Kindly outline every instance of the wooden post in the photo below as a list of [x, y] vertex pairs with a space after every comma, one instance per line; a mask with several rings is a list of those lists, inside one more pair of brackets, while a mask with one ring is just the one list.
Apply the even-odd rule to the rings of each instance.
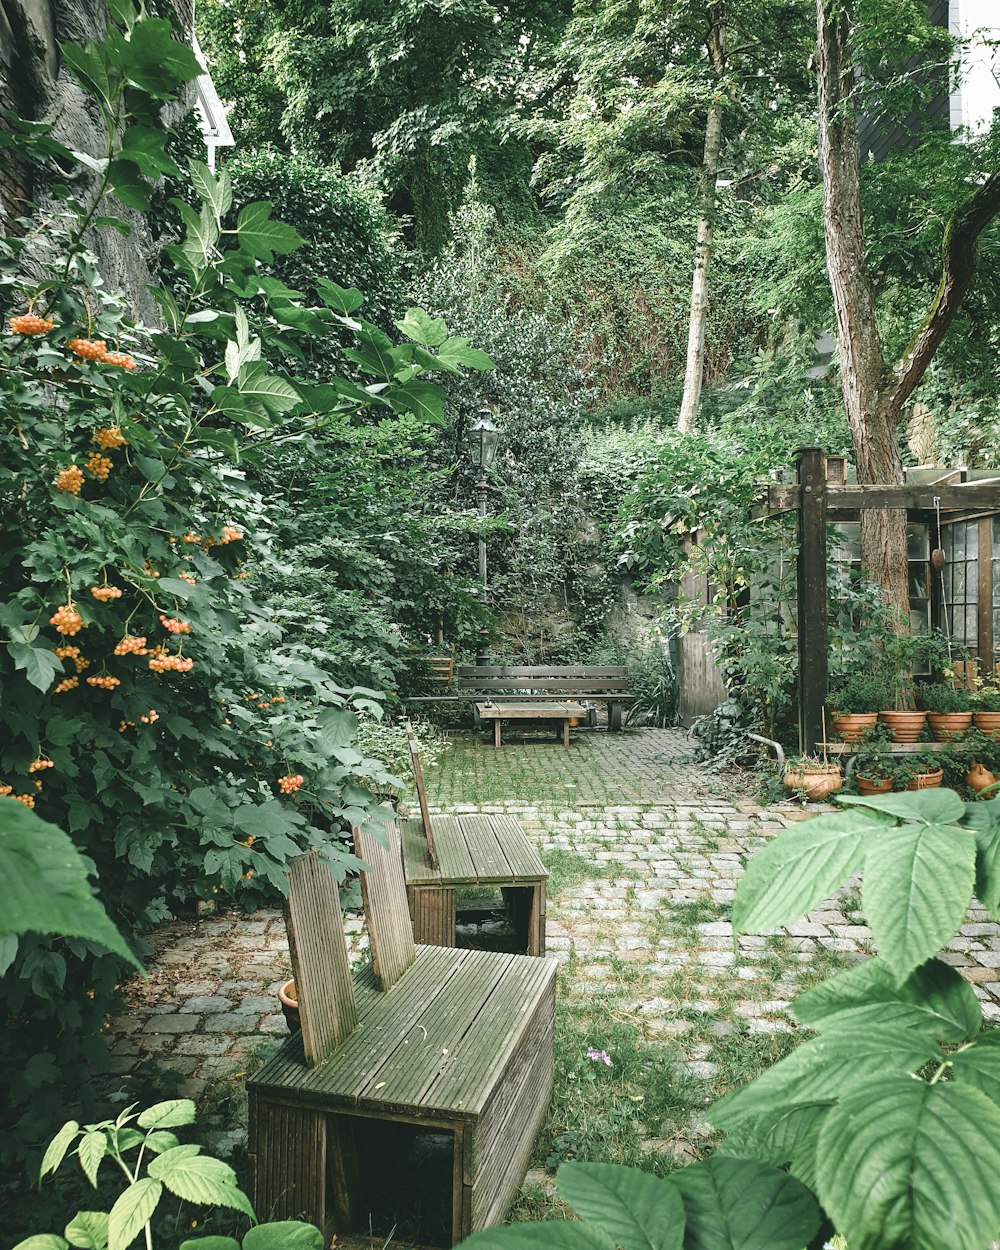
[[797, 585], [799, 665], [799, 727], [800, 749], [803, 754], [813, 754], [824, 741], [825, 704], [828, 691], [828, 650], [826, 500], [826, 469], [824, 451], [816, 448], [805, 448], [796, 453], [799, 488]]

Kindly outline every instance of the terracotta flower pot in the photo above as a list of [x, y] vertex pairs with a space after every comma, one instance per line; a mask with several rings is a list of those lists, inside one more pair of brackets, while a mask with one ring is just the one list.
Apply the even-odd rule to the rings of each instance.
[[927, 713], [922, 711], [904, 711], [887, 710], [878, 712], [878, 718], [889, 730], [894, 742], [914, 742], [918, 741], [925, 724]]
[[891, 792], [893, 783], [891, 778], [884, 778], [872, 779], [856, 774], [855, 777], [860, 795], [870, 795]]
[[279, 987], [277, 993], [289, 1032], [294, 1033], [301, 1029], [298, 1003], [296, 998], [294, 980], [289, 980]]
[[937, 788], [941, 786], [943, 778], [943, 769], [940, 768], [935, 771], [926, 773], [920, 773], [914, 776], [907, 785], [907, 790], [918, 790], [928, 788]]
[[974, 714], [974, 721], [975, 727], [991, 737], [1000, 739], [1000, 712], [985, 712], [981, 711]]
[[970, 728], [972, 721], [972, 713], [940, 713], [928, 712], [926, 718], [934, 740], [943, 742], [950, 741], [964, 733]]
[[835, 731], [845, 743], [853, 744], [862, 740], [865, 734], [875, 727], [878, 719], [878, 712], [861, 714], [847, 714], [833, 713], [831, 717]]
[[996, 783], [998, 779], [995, 774], [980, 763], [975, 763], [967, 774], [966, 781], [970, 788], [977, 793]]
[[809, 800], [819, 800], [840, 789], [843, 783], [839, 765], [818, 765], [790, 766], [784, 774], [784, 784], [787, 791], [804, 792]]

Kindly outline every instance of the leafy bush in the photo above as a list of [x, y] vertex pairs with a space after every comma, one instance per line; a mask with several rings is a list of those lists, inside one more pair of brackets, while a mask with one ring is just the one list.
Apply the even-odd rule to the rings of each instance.
[[828, 701], [830, 707], [840, 714], [850, 715], [870, 713], [886, 709], [893, 705], [895, 696], [891, 683], [875, 673], [851, 672], [836, 682], [832, 683]]
[[627, 664], [628, 688], [637, 698], [627, 713], [627, 724], [665, 727], [675, 723], [677, 708], [677, 677], [668, 648], [663, 644], [655, 641], [629, 655]]
[[[412, 785], [411, 759], [405, 724], [395, 724], [369, 714], [359, 716], [355, 745], [358, 751], [373, 759], [395, 776], [397, 783], [387, 788], [385, 781], [381, 782], [380, 794], [400, 795]], [[443, 734], [428, 720], [410, 722], [421, 758], [421, 767], [425, 773], [436, 766], [449, 745]], [[357, 767], [363, 769], [363, 764]]]
[[919, 699], [924, 709], [929, 712], [944, 714], [967, 713], [972, 709], [973, 693], [965, 688], [952, 686], [942, 682], [934, 682], [921, 685], [919, 689]]

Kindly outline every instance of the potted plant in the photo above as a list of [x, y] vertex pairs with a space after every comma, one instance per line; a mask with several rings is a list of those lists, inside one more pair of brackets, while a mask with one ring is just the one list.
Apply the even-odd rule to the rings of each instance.
[[878, 727], [860, 749], [855, 758], [853, 774], [859, 793], [865, 795], [888, 792], [893, 788], [895, 773], [895, 763], [888, 750], [890, 739], [888, 732], [882, 727]]
[[911, 756], [897, 764], [894, 770], [894, 789], [916, 790], [931, 788], [939, 788], [942, 784], [944, 771], [939, 758], [930, 751]]
[[843, 783], [841, 764], [810, 756], [801, 756], [789, 760], [784, 775], [784, 783], [786, 790], [802, 794], [809, 800], [819, 800], [840, 789]]
[[972, 722], [971, 693], [968, 689], [941, 683], [930, 683], [920, 687], [920, 697], [927, 714], [928, 724], [935, 741], [950, 741], [964, 733], [970, 728]]
[[1000, 739], [1000, 685], [994, 677], [993, 682], [982, 684], [977, 692], [973, 695], [974, 723], [977, 729], [995, 739]]
[[858, 743], [876, 726], [880, 709], [888, 704], [893, 696], [891, 683], [876, 674], [865, 672], [855, 672], [845, 675], [831, 690], [829, 701], [833, 728], [845, 743]]

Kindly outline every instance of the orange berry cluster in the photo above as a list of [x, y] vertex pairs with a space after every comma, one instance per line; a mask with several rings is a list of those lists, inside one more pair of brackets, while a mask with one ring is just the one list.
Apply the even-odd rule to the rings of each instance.
[[86, 469], [91, 475], [102, 482], [107, 480], [113, 467], [113, 463], [110, 458], [102, 455], [98, 452], [94, 451], [89, 454]]
[[300, 773], [293, 775], [287, 775], [278, 779], [278, 787], [282, 794], [286, 795], [293, 794], [299, 790], [303, 783], [304, 779]]
[[159, 716], [155, 709], [151, 709], [148, 713], [140, 716], [140, 721], [144, 724], [151, 724], [156, 722], [159, 718]]
[[145, 636], [134, 636], [126, 634], [114, 649], [115, 656], [123, 656], [128, 654], [147, 655], [148, 651], [146, 644], [147, 640]]
[[58, 491], [75, 495], [79, 494], [84, 481], [83, 473], [76, 464], [72, 464], [57, 473], [54, 483]]
[[149, 668], [154, 671], [160, 673], [167, 671], [188, 672], [193, 666], [193, 660], [177, 654], [166, 653], [162, 648], [157, 648], [149, 661]]
[[183, 580], [192, 585], [196, 585], [196, 578], [189, 573], [185, 572], [180, 572], [178, 575], [179, 579]]
[[118, 426], [100, 428], [94, 435], [93, 441], [97, 442], [103, 450], [110, 450], [121, 446], [126, 445], [127, 441], [122, 434]]
[[4, 784], [0, 786], [0, 797], [6, 797], [12, 794], [13, 790], [13, 786], [11, 785]]
[[253, 835], [249, 835], [248, 837], [242, 840], [238, 840], [240, 844], [246, 847], [251, 847], [255, 842], [257, 838]]
[[103, 361], [107, 355], [107, 346], [104, 340], [90, 340], [77, 337], [68, 341], [67, 346], [71, 352], [82, 359], [93, 361]]
[[55, 694], [63, 693], [75, 688], [79, 685], [79, 676], [74, 676], [62, 680], [54, 689]]
[[167, 631], [173, 634], [190, 634], [190, 624], [177, 618], [170, 618], [162, 614], [159, 617], [160, 622]]
[[242, 540], [244, 536], [243, 532], [231, 525], [223, 526], [222, 537], [219, 541], [220, 546], [233, 542]]
[[59, 607], [50, 619], [49, 623], [53, 625], [59, 634], [72, 636], [76, 634], [85, 626], [82, 618], [79, 614], [71, 605], [67, 604]]
[[122, 597], [122, 590], [117, 587], [107, 585], [102, 587], [90, 587], [90, 593], [95, 599], [101, 602], [107, 602]]
[[45, 769], [54, 767], [54, 761], [42, 757], [38, 757], [28, 765], [27, 771], [30, 773], [41, 771]]
[[121, 685], [120, 679], [106, 675], [101, 676], [91, 676], [86, 679], [87, 684], [95, 687], [99, 687], [106, 690], [112, 690]]
[[13, 317], [9, 321], [10, 331], [15, 334], [34, 335], [46, 333], [54, 327], [54, 321], [29, 313]]
[[108, 364], [114, 366], [130, 371], [135, 369], [136, 365], [130, 355], [124, 353], [114, 352], [105, 353], [102, 363]]
[[82, 673], [86, 668], [90, 666], [90, 661], [82, 656], [78, 646], [63, 645], [55, 648], [54, 653], [61, 659], [73, 659], [76, 667], [77, 673]]
[[30, 809], [34, 809], [35, 805], [35, 796], [28, 794], [13, 795], [14, 800], [21, 803]]

